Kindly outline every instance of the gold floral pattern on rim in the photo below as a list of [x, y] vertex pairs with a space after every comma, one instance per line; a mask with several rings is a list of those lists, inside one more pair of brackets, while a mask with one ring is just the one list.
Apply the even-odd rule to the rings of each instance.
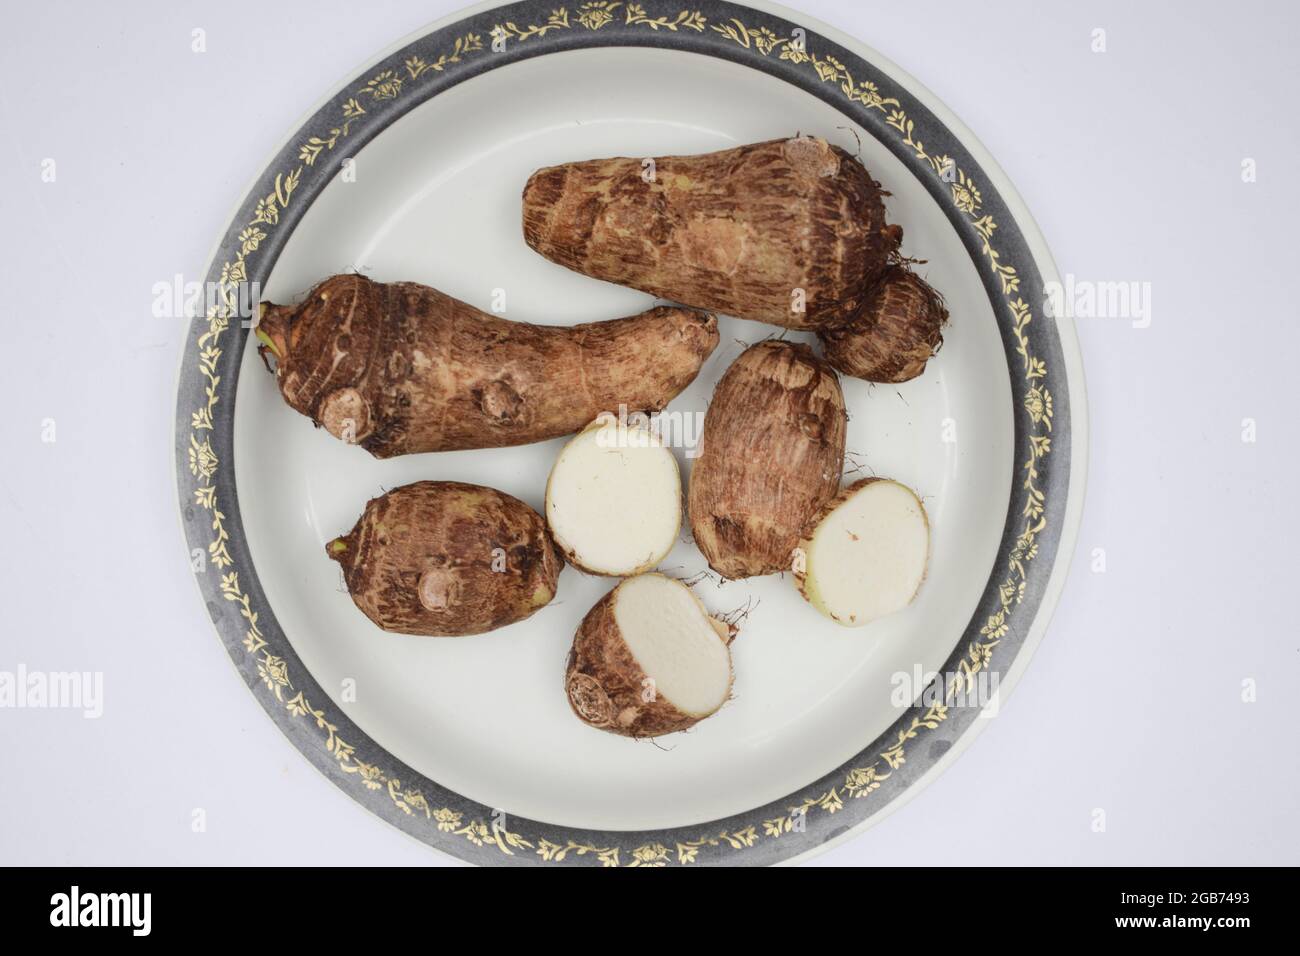
[[[983, 210], [980, 187], [946, 155], [932, 155], [914, 135], [917, 129], [896, 98], [884, 96], [873, 82], [857, 80], [839, 59], [810, 51], [802, 38], [781, 36], [768, 26], [750, 26], [736, 18], [712, 24], [696, 9], [652, 16], [641, 3], [595, 0], [579, 4], [573, 20], [565, 7], [556, 7], [543, 23], [521, 26], [510, 20], [495, 25], [486, 34], [493, 45], [539, 40], [577, 25], [596, 32], [622, 16], [623, 23], [656, 31], [707, 30], [761, 57], [772, 57], [810, 68], [821, 83], [835, 83], [847, 101], [881, 113], [903, 143], [947, 185], [954, 208], [967, 216], [982, 242], [982, 253], [999, 280], [1028, 386], [1021, 403], [1035, 431], [1029, 436], [1030, 458], [1021, 465], [1027, 498], [1021, 528], [1007, 561], [1007, 575], [998, 587], [1000, 609], [989, 615], [958, 664], [961, 680], [948, 684], [946, 701], [971, 686], [979, 673], [988, 668], [994, 648], [1009, 631], [1008, 620], [1025, 595], [1026, 565], [1038, 555], [1037, 539], [1046, 526], [1045, 495], [1038, 485], [1038, 464], [1051, 450], [1053, 398], [1045, 383], [1047, 364], [1032, 353], [1028, 329], [1033, 319], [1031, 307], [1019, 295], [1019, 276], [992, 245], [997, 222]], [[294, 688], [286, 660], [270, 653], [249, 595], [240, 585], [238, 571], [230, 570], [219, 579], [222, 597], [237, 606], [246, 626], [243, 644], [264, 687], [292, 717], [315, 724], [327, 752], [367, 790], [384, 792], [402, 814], [424, 817], [436, 831], [458, 835], [477, 847], [494, 847], [507, 857], [531, 850], [542, 862], [558, 863], [570, 858], [588, 858], [606, 868], [695, 864], [703, 847], [724, 847], [740, 851], [803, 829], [809, 812], [837, 813], [849, 800], [866, 798], [906, 762], [909, 743], [948, 720], [948, 706], [936, 703], [911, 721], [874, 760], [849, 770], [838, 784], [800, 799], [786, 813], [738, 830], [705, 834], [669, 848], [658, 842], [621, 848], [539, 838], [535, 844], [507, 828], [502, 820], [471, 818], [449, 807], [432, 807], [424, 795], [377, 766], [360, 760], [325, 714]], [[220, 572], [233, 567], [218, 481], [224, 474], [211, 444], [215, 409], [220, 400], [221, 341], [237, 311], [239, 284], [248, 278], [248, 262], [279, 223], [305, 173], [369, 117], [365, 104], [398, 99], [409, 84], [446, 70], [486, 50], [483, 36], [468, 31], [435, 55], [411, 55], [399, 66], [382, 69], [348, 96], [328, 134], [310, 136], [298, 147], [298, 166], [275, 175], [272, 191], [257, 200], [254, 213], [240, 232], [237, 252], [221, 266], [219, 302], [206, 313], [207, 329], [197, 337], [197, 367], [204, 380], [204, 402], [192, 411], [188, 455], [189, 470], [198, 483], [193, 500], [210, 518], [209, 562]]]

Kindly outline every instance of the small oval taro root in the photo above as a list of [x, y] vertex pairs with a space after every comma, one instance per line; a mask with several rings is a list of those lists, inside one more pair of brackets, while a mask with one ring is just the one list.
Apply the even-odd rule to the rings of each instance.
[[325, 279], [297, 306], [264, 305], [257, 329], [262, 357], [275, 357], [277, 381], [286, 403], [344, 441], [358, 443], [379, 459], [409, 453], [519, 445], [575, 433], [603, 412], [624, 405], [635, 411], [657, 411], [690, 384], [719, 339], [714, 316], [684, 308], [659, 307], [631, 317], [569, 327], [540, 326], [508, 321], [480, 311], [431, 288], [413, 283], [381, 284], [354, 273]]
[[874, 382], [901, 383], [919, 376], [943, 342], [942, 329], [949, 316], [941, 295], [905, 265], [891, 265], [868, 297], [860, 313], [844, 323], [817, 330], [826, 360], [841, 373]]
[[653, 737], [686, 729], [716, 712], [728, 698], [733, 680], [729, 645], [734, 635], [732, 628], [710, 615], [688, 586], [658, 574], [644, 574], [624, 581], [595, 604], [579, 626], [568, 660], [565, 687], [574, 714], [591, 726], [629, 737]]
[[395, 489], [370, 501], [352, 531], [326, 545], [327, 554], [341, 565], [349, 592], [358, 608], [383, 630], [415, 635], [452, 636], [482, 633], [526, 618], [552, 600], [564, 561], [547, 533], [542, 517], [525, 503], [496, 489], [456, 482], [422, 481]]
[[835, 372], [806, 345], [767, 340], [747, 349], [729, 368], [717, 386], [705, 418], [700, 456], [694, 462], [689, 482], [688, 511], [694, 539], [711, 567], [725, 578], [736, 579], [790, 569], [792, 553], [806, 522], [838, 489], [843, 468], [847, 420], [842, 392]]
[[649, 569], [665, 557], [676, 542], [682, 519], [682, 490], [677, 460], [658, 435], [644, 425], [620, 421], [610, 415], [599, 419], [566, 444], [558, 456], [547, 483], [545, 513], [552, 536], [570, 563], [589, 573], [614, 576], [632, 576]]
[[929, 522], [923, 506], [912, 490], [892, 480], [867, 478], [846, 487], [811, 520], [799, 545], [794, 567], [796, 583], [804, 597], [820, 612], [844, 626], [860, 626], [908, 606], [924, 581], [929, 551]]
[[527, 243], [546, 258], [585, 275], [635, 288], [669, 300], [796, 329], [813, 329], [855, 314], [864, 296], [896, 254], [903, 230], [886, 223], [881, 189], [864, 167], [844, 150], [816, 137], [800, 136], [699, 155], [656, 157], [652, 164], [640, 158], [615, 158], [577, 162], [541, 169], [529, 178], [523, 194], [523, 230]]

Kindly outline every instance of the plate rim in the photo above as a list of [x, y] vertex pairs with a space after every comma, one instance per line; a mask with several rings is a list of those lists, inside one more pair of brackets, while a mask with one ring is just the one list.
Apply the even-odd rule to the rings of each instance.
[[[212, 570], [205, 564], [205, 573], [193, 575], [201, 596], [207, 600], [209, 611], [218, 634], [255, 697], [303, 756], [334, 783], [381, 818], [423, 843], [457, 858], [471, 862], [560, 863], [598, 862], [604, 865], [654, 865], [700, 863], [748, 864], [755, 863], [795, 863], [837, 845], [854, 836], [902, 806], [949, 766], [956, 757], [967, 749], [987, 721], [976, 718], [966, 724], [942, 753], [929, 759], [922, 772], [908, 780], [887, 800], [875, 801], [852, 825], [829, 828], [822, 826], [819, 833], [813, 833], [813, 826], [809, 825], [806, 832], [801, 829], [797, 834], [789, 832], [772, 834], [766, 836], [788, 836], [786, 840], [767, 840], [765, 835], [754, 830], [753, 822], [747, 829], [752, 832], [745, 834], [729, 828], [720, 834], [708, 835], [717, 829], [713, 824], [726, 821], [684, 826], [660, 831], [622, 831], [602, 833], [550, 823], [538, 823], [534, 825], [558, 835], [602, 836], [615, 845], [602, 849], [594, 843], [579, 843], [569, 838], [568, 845], [550, 843], [543, 839], [539, 846], [507, 828], [487, 827], [482, 820], [471, 820], [464, 828], [456, 829], [464, 818], [459, 814], [455, 814], [457, 826], [446, 827], [424, 799], [422, 793], [401, 786], [395, 779], [388, 779], [388, 790], [394, 804], [383, 813], [384, 805], [361, 799], [355, 788], [345, 783], [336, 762], [345, 759], [332, 756], [326, 761], [320, 761], [320, 739], [314, 736], [306, 740], [302, 734], [295, 734], [285, 718], [283, 709], [278, 713], [274, 708], [285, 704], [277, 688], [277, 675], [262, 673], [239, 659], [241, 649], [237, 640], [233, 642], [221, 631], [225, 608], [213, 601], [214, 593], [212, 587], [204, 588], [215, 577], [207, 572]], [[542, 39], [550, 32], [570, 29], [577, 26], [579, 15], [598, 9], [615, 10], [621, 7], [629, 25], [633, 23], [630, 7], [634, 7], [639, 11], [637, 25], [648, 27], [657, 39], [653, 42], [606, 43], [603, 37], [598, 37], [596, 42], [576, 45], [577, 49], [586, 46], [653, 46], [682, 49], [680, 44], [662, 41], [677, 33], [678, 26], [685, 32], [698, 29], [688, 23], [684, 25], [682, 19], [693, 11], [695, 17], [702, 18], [704, 24], [709, 24], [720, 35], [724, 35], [720, 27], [745, 26], [740, 19], [727, 20], [725, 15], [738, 12], [764, 15], [785, 21], [786, 25], [802, 27], [810, 33], [809, 51], [815, 64], [816, 50], [812, 48], [813, 40], [826, 41], [843, 49], [862, 61], [872, 74], [881, 73], [894, 85], [927, 111], [973, 160], [972, 168], [978, 168], [981, 178], [980, 185], [986, 184], [992, 195], [1006, 209], [1007, 217], [1002, 224], [1009, 221], [1019, 233], [1031, 263], [1036, 269], [1040, 281], [1060, 281], [1057, 269], [1040, 230], [1024, 202], [1005, 173], [974, 134], [932, 93], [910, 74], [866, 44], [832, 27], [802, 13], [764, 0], [750, 0], [746, 3], [710, 2], [694, 4], [666, 4], [648, 0], [643, 3], [627, 4], [615, 2], [589, 2], [573, 4], [573, 20], [569, 20], [570, 13], [565, 8], [534, 0], [512, 3], [500, 3], [488, 1], [455, 12], [408, 34], [362, 65], [346, 74], [344, 80], [335, 86], [314, 106], [303, 114], [272, 153], [238, 201], [212, 251], [204, 275], [209, 279], [222, 273], [217, 264], [223, 249], [240, 226], [239, 213], [257, 197], [260, 183], [264, 183], [275, 170], [277, 162], [294, 142], [303, 138], [311, 132], [310, 125], [313, 120], [321, 118], [323, 111], [349, 87], [364, 82], [369, 73], [409, 46], [451, 26], [464, 23], [491, 10], [512, 10], [512, 17], [504, 17], [502, 22], [511, 22], [516, 19], [528, 23], [529, 27], [515, 29], [523, 35], [523, 30], [537, 31], [519, 37], [518, 44], [528, 39]], [[1082, 358], [1074, 325], [1070, 320], [1058, 318], [1050, 323], [1056, 334], [1056, 343], [1065, 374], [1060, 378], [1053, 376], [1051, 380], [1054, 388], [1064, 383], [1064, 394], [1067, 400], [1064, 406], [1067, 415], [1068, 455], [1064, 478], [1065, 485], [1064, 500], [1058, 510], [1062, 522], [1054, 537], [1052, 562], [1043, 581], [1035, 610], [1005, 670], [1000, 672], [997, 699], [999, 705], [1004, 702], [1026, 668], [1045, 632], [1056, 607], [1068, 573], [1081, 520], [1086, 480], [1088, 443], [1086, 391], [1083, 375]], [[196, 539], [192, 533], [194, 503], [187, 503], [186, 493], [194, 491], [196, 482], [187, 477], [187, 471], [197, 479], [203, 469], [204, 453], [198, 452], [199, 471], [195, 471], [194, 448], [184, 439], [194, 437], [186, 418], [195, 410], [186, 402], [187, 394], [184, 390], [189, 363], [193, 360], [192, 350], [197, 338], [201, 347], [206, 323], [210, 331], [211, 316], [195, 318], [186, 334], [176, 380], [177, 407], [175, 424], [176, 446], [172, 461], [173, 465], [177, 498], [177, 512], [182, 534], [186, 542], [187, 551], [194, 547]], [[437, 787], [433, 781], [427, 781], [414, 771], [404, 765], [361, 731], [332, 702], [297, 659], [296, 654], [291, 653], [292, 661], [306, 673], [307, 682], [318, 694], [317, 709], [309, 707], [308, 718], [315, 717], [315, 722], [321, 730], [328, 724], [327, 749], [332, 750], [338, 728], [346, 724], [357, 735], [376, 748], [387, 758], [390, 766], [396, 765], [404, 776], [409, 773], [424, 783]], [[681, 838], [687, 833], [704, 835], [701, 840], [683, 842], [676, 840], [676, 854], [658, 843], [630, 846], [627, 838], [640, 838], [655, 834]], [[275, 621], [263, 594], [261, 610], [253, 610], [250, 596], [245, 591], [241, 599], [224, 592], [221, 596], [234, 603], [238, 611], [253, 613], [254, 630], [261, 613]], [[238, 342], [223, 349], [227, 356], [233, 356], [236, 366], [236, 375], [231, 378], [237, 385], [237, 368], [244, 352], [244, 343], [238, 323], [229, 323], [229, 329]], [[506, 57], [500, 65], [537, 55], [561, 52], [575, 46], [564, 46], [557, 50], [543, 50], [538, 53], [533, 53], [541, 44], [537, 43], [524, 55]], [[420, 832], [408, 825], [412, 817], [422, 814], [431, 822], [437, 827]], [[1009, 518], [990, 579], [990, 588], [1002, 562], [1002, 548], [1012, 525]], [[730, 56], [706, 50], [706, 55], [720, 56], [751, 68], [759, 68], [729, 50]], [[310, 204], [304, 207], [301, 203], [295, 209], [290, 228], [283, 233], [283, 240], [287, 240], [302, 213]], [[362, 145], [408, 111], [403, 109], [382, 124], [372, 135], [365, 138]], [[795, 793], [768, 806], [784, 803], [811, 787], [815, 788], [820, 781], [813, 781], [800, 788]], [[761, 813], [764, 807], [757, 807], [726, 819], [733, 820]], [[719, 850], [750, 850], [760, 846], [770, 851], [765, 853], [726, 853]], [[608, 20], [593, 26], [584, 24], [592, 34], [598, 33], [600, 28], [609, 24]], [[212, 372], [220, 371], [221, 351], [212, 361]], [[827, 780], [842, 774], [844, 767], [833, 770], [820, 780]], [[332, 169], [328, 175], [322, 177], [317, 189], [322, 188], [333, 176]], [[869, 787], [865, 793], [854, 793], [854, 797], [866, 796], [877, 789], [878, 785]], [[425, 102], [440, 91], [436, 91], [418, 99], [416, 105]], [[233, 414], [234, 392], [231, 392], [226, 405]], [[237, 489], [232, 488], [227, 493], [236, 501], [235, 512], [237, 516]], [[1013, 407], [1017, 415], [1017, 448], [1019, 448], [1019, 434], [1020, 430], [1019, 411]], [[1000, 316], [999, 303], [990, 295], [995, 314]], [[551, 21], [558, 14], [563, 14], [564, 22], [562, 26]], [[1012, 397], [1018, 396], [1017, 384], [1012, 374]], [[832, 102], [831, 105], [850, 116], [848, 108]], [[738, 45], [742, 44], [733, 28], [731, 39]], [[215, 502], [205, 515], [219, 513]], [[765, 25], [751, 20], [755, 27], [772, 26], [770, 19]], [[751, 38], [757, 47], [761, 34], [753, 34]], [[780, 79], [791, 82], [788, 78], [777, 75], [771, 70], [764, 70]], [[977, 269], [984, 273], [979, 259], [973, 257]], [[354, 768], [344, 771], [348, 774], [365, 773]], [[844, 794], [843, 805], [848, 807], [850, 795]], [[723, 19], [715, 20], [715, 11], [722, 11]], [[1018, 472], [1020, 466], [1018, 456], [1012, 467]], [[249, 560], [249, 570], [256, 579], [256, 571]], [[277, 179], [274, 192], [280, 193], [281, 184]], [[865, 750], [848, 763], [858, 762]], [[475, 802], [456, 794], [464, 802], [470, 804]], [[778, 47], [761, 53], [765, 58]], [[848, 79], [848, 88], [854, 88], [851, 75]], [[236, 526], [233, 533], [242, 535], [242, 529]], [[530, 10], [529, 19], [518, 14]], [[827, 96], [814, 93], [827, 102], [831, 102]], [[278, 248], [270, 263], [272, 267], [278, 254]], [[286, 194], [283, 208], [287, 208], [289, 198]], [[870, 125], [851, 116], [862, 126]], [[220, 533], [229, 536], [230, 531], [224, 528]], [[365, 763], [355, 758], [355, 762], [366, 768]], [[342, 718], [333, 726], [331, 718]], [[888, 736], [893, 729], [892, 726], [880, 740]], [[1047, 416], [1049, 427], [1052, 416], [1049, 410]], [[746, 50], [751, 49], [747, 39], [744, 44]], [[220, 544], [220, 535], [211, 543]], [[903, 762], [901, 749], [899, 753], [900, 767]], [[394, 795], [392, 786], [395, 782], [398, 788]], [[338, 744], [350, 747], [339, 738]], [[483, 71], [475, 71], [462, 80]], [[889, 149], [890, 144], [881, 139], [882, 143]], [[231, 475], [233, 481], [233, 465], [229, 465]], [[266, 693], [258, 692], [265, 685]], [[958, 648], [963, 641], [960, 637], [957, 643]], [[704, 33], [702, 24], [697, 32]], [[925, 187], [933, 194], [935, 190], [930, 187]], [[701, 52], [693, 50], [683, 50], [683, 52]], [[874, 742], [868, 742], [868, 750], [872, 746]], [[354, 754], [356, 750], [350, 749], [348, 754]], [[620, 858], [620, 849], [626, 854]], [[1058, 389], [1058, 414], [1060, 408]], [[823, 61], [830, 54], [823, 54]], [[700, 11], [708, 11], [707, 17]], [[675, 18], [676, 26], [670, 26]], [[508, 36], [507, 40], [513, 40], [514, 36]], [[1013, 489], [1012, 502], [1016, 498]], [[535, 821], [523, 821], [531, 825]], [[905, 713], [911, 714], [915, 707]], [[236, 591], [241, 590], [236, 582]], [[806, 838], [799, 841], [796, 836]], [[392, 100], [398, 96], [394, 92]], [[377, 77], [371, 77], [372, 83]]]

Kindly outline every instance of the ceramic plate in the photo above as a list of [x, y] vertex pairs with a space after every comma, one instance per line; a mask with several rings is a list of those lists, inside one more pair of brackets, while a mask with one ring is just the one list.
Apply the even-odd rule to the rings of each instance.
[[[897, 806], [966, 745], [1026, 665], [1059, 591], [1078, 522], [1085, 454], [1081, 367], [1072, 328], [1041, 313], [1053, 263], [1023, 204], [978, 142], [923, 88], [873, 51], [791, 11], [760, 4], [647, 2], [523, 3], [472, 9], [401, 42], [328, 96], [271, 160], [225, 229], [207, 278], [222, 293], [191, 329], [179, 383], [175, 454], [184, 534], [205, 563], [196, 577], [222, 640], [259, 701], [295, 746], [357, 802], [426, 843], [470, 862], [605, 865], [774, 864], [822, 847]], [[905, 226], [905, 251], [947, 299], [953, 317], [941, 352], [922, 377], [895, 388], [845, 379], [851, 468], [902, 480], [922, 493], [934, 527], [929, 578], [912, 608], [862, 629], [844, 629], [818, 616], [781, 575], [720, 585], [704, 578], [696, 590], [714, 612], [748, 610], [735, 649], [735, 700], [688, 733], [637, 742], [590, 729], [573, 718], [561, 687], [565, 658], [579, 619], [613, 582], [565, 570], [556, 602], [526, 621], [474, 638], [432, 639], [383, 634], [354, 607], [323, 544], [351, 527], [368, 498], [414, 479], [448, 479], [493, 485], [541, 509], [545, 478], [562, 442], [378, 460], [317, 430], [283, 403], [241, 315], [255, 283], [265, 299], [290, 302], [326, 275], [355, 269], [379, 280], [416, 280], [516, 320], [562, 325], [630, 314], [651, 306], [651, 297], [568, 272], [527, 249], [520, 230], [520, 190], [534, 168], [576, 159], [694, 153], [795, 134], [818, 134], [858, 155], [889, 192], [889, 219]], [[719, 377], [744, 347], [779, 330], [722, 316], [722, 344], [670, 410], [697, 422]], [[683, 577], [705, 570], [702, 555], [685, 539], [660, 566]]]

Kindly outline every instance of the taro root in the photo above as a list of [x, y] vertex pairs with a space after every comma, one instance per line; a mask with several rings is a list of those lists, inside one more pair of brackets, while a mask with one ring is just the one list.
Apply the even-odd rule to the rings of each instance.
[[796, 584], [805, 598], [821, 613], [844, 626], [861, 626], [906, 607], [915, 597], [925, 577], [929, 551], [929, 523], [924, 507], [912, 489], [889, 479], [867, 478], [846, 487], [807, 523], [794, 567]]
[[525, 503], [495, 489], [457, 482], [423, 481], [400, 487], [370, 501], [351, 532], [328, 543], [326, 554], [341, 565], [349, 592], [358, 608], [383, 630], [407, 634], [445, 636], [477, 634], [525, 619], [552, 600], [564, 561], [548, 535], [542, 517]]
[[711, 616], [687, 585], [658, 574], [645, 574], [625, 580], [598, 602], [584, 618], [575, 636], [566, 669], [565, 690], [574, 713], [591, 727], [630, 737], [653, 737], [687, 729], [720, 709], [731, 693], [732, 673], [729, 645], [734, 636], [734, 628]]
[[518, 445], [574, 433], [599, 416], [624, 404], [632, 411], [658, 411], [690, 384], [719, 339], [715, 317], [692, 309], [659, 307], [632, 317], [569, 327], [551, 327], [512, 322], [485, 313], [433, 289], [413, 283], [379, 283], [351, 273], [323, 280], [298, 306], [263, 305], [257, 332], [263, 357], [275, 357], [277, 383], [287, 403], [342, 440], [358, 443], [379, 459], [410, 453]]
[[711, 567], [725, 578], [735, 579], [787, 570], [804, 524], [838, 489], [843, 468], [847, 420], [842, 392], [835, 372], [806, 345], [767, 340], [745, 350], [720, 380], [705, 418], [700, 455], [694, 463], [689, 481], [688, 510], [694, 539]]
[[882, 383], [900, 383], [918, 377], [942, 343], [942, 326], [948, 321], [948, 313], [941, 295], [903, 264], [892, 264], [868, 296], [860, 312], [845, 322], [817, 330], [826, 360], [842, 374]]
[[652, 429], [608, 416], [593, 423], [561, 449], [547, 483], [545, 513], [551, 535], [570, 563], [589, 573], [612, 576], [632, 576], [650, 569], [666, 556], [677, 541], [682, 519], [682, 487], [676, 458]]
[[548, 259], [585, 275], [635, 288], [677, 302], [795, 329], [814, 329], [851, 317], [896, 253], [903, 231], [886, 223], [881, 189], [864, 167], [847, 152], [816, 137], [797, 136], [700, 155], [659, 157], [651, 165], [639, 158], [616, 158], [564, 164], [535, 171], [524, 188], [523, 231], [529, 245]]

